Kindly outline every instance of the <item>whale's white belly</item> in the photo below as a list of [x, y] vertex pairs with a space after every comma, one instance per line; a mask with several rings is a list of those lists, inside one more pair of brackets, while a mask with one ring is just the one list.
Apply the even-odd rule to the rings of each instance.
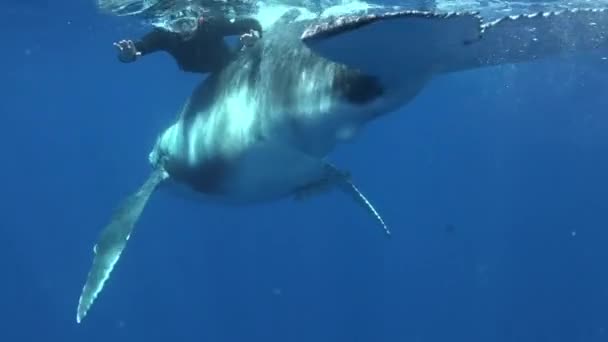
[[[201, 200], [209, 200], [235, 204], [256, 202], [280, 199], [292, 194], [300, 188], [305, 187], [325, 178], [327, 172], [323, 159], [324, 155], [311, 155], [300, 150], [298, 146], [293, 144], [297, 138], [287, 142], [284, 136], [274, 135], [254, 142], [242, 143], [230, 153], [228, 158], [223, 165], [224, 171], [215, 189], [210, 193], [195, 191], [187, 181], [175, 179], [164, 187], [180, 197]], [[216, 141], [202, 148], [184, 149], [180, 148], [173, 138], [179, 130], [167, 130], [162, 140], [170, 146], [173, 153], [169, 152], [174, 164], [179, 164], [179, 168], [197, 174], [201, 164], [206, 164], [205, 153], [217, 155], [216, 147], [220, 146], [219, 141], [227, 138], [219, 134]], [[319, 134], [316, 146], [320, 151], [327, 151], [332, 149], [335, 144], [335, 139]], [[203, 142], [189, 142], [202, 147]], [[184, 152], [189, 151], [197, 151], [193, 154]]]
[[299, 188], [309, 185], [325, 177], [325, 170], [323, 162], [315, 158], [310, 157], [298, 151], [273, 142], [260, 142], [249, 149], [232, 165], [230, 175], [223, 181], [223, 195], [228, 201], [245, 202], [269, 200], [284, 197], [291, 194]]

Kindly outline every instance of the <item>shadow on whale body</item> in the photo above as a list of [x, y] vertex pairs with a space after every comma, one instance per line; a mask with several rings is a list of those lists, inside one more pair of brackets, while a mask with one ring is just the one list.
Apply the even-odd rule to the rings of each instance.
[[313, 195], [335, 188], [348, 195], [374, 218], [389, 236], [389, 230], [377, 211], [352, 182], [349, 174], [328, 162], [326, 158], [339, 142], [350, 139], [368, 122], [407, 104], [434, 75], [496, 65], [533, 61], [541, 58], [607, 49], [608, 12], [601, 10], [569, 11], [510, 17], [484, 24], [475, 13], [438, 14], [412, 11], [336, 17], [323, 22], [300, 22], [273, 26], [253, 48], [247, 50], [221, 72], [208, 78], [196, 88], [174, 124], [161, 134], [149, 157], [153, 171], [141, 188], [128, 198], [114, 214], [95, 245], [93, 264], [89, 272], [78, 304], [77, 321], [81, 322], [103, 287], [126, 245], [134, 227], [152, 193], [163, 183], [170, 187], [178, 185], [209, 200], [240, 204]]

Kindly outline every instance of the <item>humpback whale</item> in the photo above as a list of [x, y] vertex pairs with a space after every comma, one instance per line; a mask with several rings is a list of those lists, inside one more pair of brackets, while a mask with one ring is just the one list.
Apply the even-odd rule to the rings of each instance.
[[534, 61], [543, 58], [593, 52], [608, 48], [608, 10], [569, 10], [560, 12], [513, 16], [485, 23], [477, 13], [437, 13], [413, 11], [389, 11], [373, 14], [335, 16], [329, 19], [275, 23], [254, 47], [243, 52], [223, 70], [207, 78], [196, 87], [173, 124], [160, 134], [148, 157], [153, 169], [144, 184], [117, 209], [95, 244], [93, 262], [80, 296], [77, 311], [77, 322], [81, 322], [104, 286], [121, 255], [149, 198], [161, 184], [184, 189], [208, 200], [239, 204], [306, 196], [333, 188], [339, 189], [370, 213], [388, 236], [389, 230], [377, 211], [354, 184], [348, 172], [332, 164], [326, 159], [339, 143], [350, 139], [368, 123], [405, 105], [415, 97], [433, 77], [443, 74], [496, 65]]

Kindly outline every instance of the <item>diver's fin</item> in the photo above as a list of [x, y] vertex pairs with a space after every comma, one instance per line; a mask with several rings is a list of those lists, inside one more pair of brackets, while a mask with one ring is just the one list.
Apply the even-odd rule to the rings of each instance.
[[336, 186], [343, 192], [351, 197], [355, 202], [361, 206], [378, 221], [386, 235], [390, 237], [391, 236], [391, 232], [379, 213], [377, 211], [371, 203], [354, 184], [351, 179], [349, 174], [338, 169], [334, 166], [328, 163], [326, 165], [327, 170], [333, 174], [334, 176]]
[[92, 266], [89, 272], [79, 300], [77, 312], [77, 322], [80, 323], [85, 316], [103, 287], [126, 245], [135, 225], [151, 195], [160, 183], [169, 176], [162, 168], [158, 168], [152, 173], [138, 191], [127, 198], [123, 204], [115, 211], [110, 222], [103, 230], [94, 248], [94, 258]]
[[449, 72], [486, 66], [530, 61], [544, 57], [608, 47], [608, 10], [574, 10], [507, 17], [483, 25], [477, 13], [436, 13], [413, 11], [387, 12], [379, 14], [337, 17], [321, 23], [313, 25], [306, 29], [301, 38], [306, 45], [320, 55], [333, 61], [351, 66], [369, 74], [391, 78], [401, 78], [407, 72], [423, 75], [427, 73]]

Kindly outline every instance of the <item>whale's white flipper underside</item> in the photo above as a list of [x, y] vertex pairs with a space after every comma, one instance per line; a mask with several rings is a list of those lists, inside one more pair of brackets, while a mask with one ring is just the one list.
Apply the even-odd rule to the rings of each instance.
[[94, 248], [94, 259], [81, 294], [77, 310], [77, 321], [79, 324], [85, 316], [103, 287], [126, 245], [135, 225], [137, 222], [151, 195], [160, 183], [169, 176], [162, 168], [158, 168], [152, 173], [138, 191], [128, 197], [125, 201], [114, 213], [110, 222], [102, 232]]
[[[392, 78], [399, 78], [407, 72], [426, 72], [435, 73], [450, 72], [495, 65], [533, 61], [540, 58], [592, 50], [599, 48], [608, 48], [608, 10], [571, 10], [505, 17], [485, 24], [476, 13], [451, 13], [443, 14], [409, 11], [337, 18], [309, 27], [303, 34], [301, 38], [308, 47], [325, 58], [357, 68], [370, 74]], [[378, 54], [382, 55], [380, 64]]]

